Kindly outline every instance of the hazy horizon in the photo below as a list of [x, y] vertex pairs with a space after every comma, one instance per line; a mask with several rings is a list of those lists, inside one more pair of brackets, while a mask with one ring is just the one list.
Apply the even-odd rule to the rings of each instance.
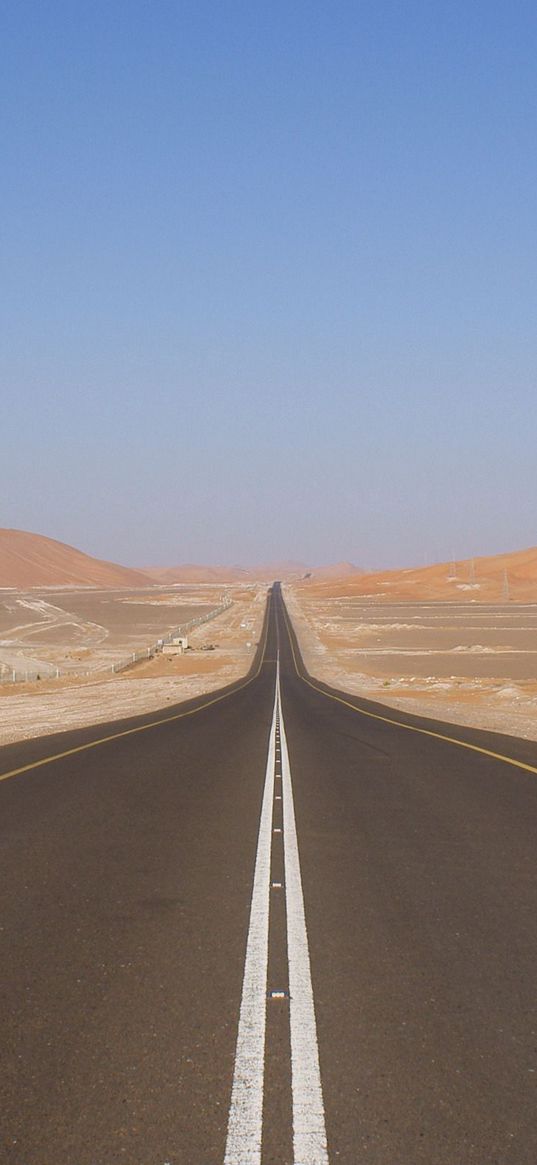
[[22, 5], [9, 1], [3, 15], [4, 182], [1, 197], [4, 227], [2, 494], [0, 525], [43, 533], [105, 559], [133, 566], [187, 562], [252, 565], [290, 559], [316, 565], [346, 560], [365, 568], [405, 567], [520, 549], [537, 544], [534, 512], [537, 339], [535, 330], [537, 241], [534, 221], [537, 11], [525, 4], [508, 3], [284, 5], [119, 3]]
[[[532, 545], [525, 546], [508, 547], [489, 553], [461, 556], [452, 555], [426, 562], [406, 562], [392, 563], [389, 567], [374, 563], [364, 564], [343, 558], [339, 559], [309, 561], [275, 556], [271, 559], [240, 560], [192, 559], [168, 559], [157, 562], [145, 560], [127, 561], [95, 555], [94, 557], [121, 566], [137, 569], [141, 571], [167, 568], [177, 566], [221, 567], [226, 569], [241, 568], [247, 570], [257, 570], [267, 568], [292, 568], [308, 570], [320, 570], [336, 566], [352, 566], [367, 573], [373, 573], [391, 569], [404, 571], [410, 568], [418, 569], [428, 565], [432, 566], [444, 563], [469, 561], [483, 557], [515, 554], [536, 548]], [[67, 543], [61, 539], [55, 539], [73, 549], [93, 556], [91, 551], [81, 543]], [[17, 532], [47, 537], [53, 537], [45, 531], [22, 531]]]

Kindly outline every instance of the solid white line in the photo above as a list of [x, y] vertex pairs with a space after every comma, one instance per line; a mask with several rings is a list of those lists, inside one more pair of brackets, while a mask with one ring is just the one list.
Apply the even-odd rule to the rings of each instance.
[[328, 1155], [311, 974], [290, 769], [288, 750], [282, 710], [278, 666], [277, 681], [277, 697], [282, 745], [284, 847], [289, 975], [294, 1157], [294, 1165], [328, 1165]]
[[267, 984], [270, 881], [275, 755], [275, 735], [278, 701], [276, 692], [270, 736], [263, 800], [260, 821], [241, 1003], [225, 1157], [225, 1165], [261, 1165]]

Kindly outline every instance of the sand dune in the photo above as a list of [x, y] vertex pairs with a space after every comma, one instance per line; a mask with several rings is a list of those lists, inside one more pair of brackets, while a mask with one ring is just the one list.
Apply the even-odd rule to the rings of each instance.
[[239, 566], [211, 566], [192, 564], [183, 564], [171, 567], [151, 567], [143, 568], [145, 573], [156, 582], [168, 585], [175, 583], [248, 583], [260, 581], [270, 582], [276, 579], [292, 580], [304, 577], [310, 568], [301, 564], [276, 563], [263, 566], [246, 568]]
[[345, 563], [322, 567], [310, 567], [302, 562], [288, 561], [268, 563], [252, 567], [192, 564], [186, 563], [173, 566], [154, 566], [134, 569], [94, 558], [71, 546], [39, 534], [13, 529], [0, 529], [0, 588], [22, 588], [65, 585], [111, 587], [186, 584], [248, 584], [275, 580], [296, 581], [303, 579], [312, 582], [334, 577], [338, 579], [356, 573], [357, 568]]
[[363, 574], [362, 569], [347, 561], [344, 561], [333, 564], [311, 568], [306, 568], [308, 577], [311, 582], [322, 582], [334, 579], [339, 581], [349, 577]]
[[39, 586], [75, 585], [108, 587], [143, 586], [154, 581], [141, 572], [94, 558], [70, 546], [38, 534], [6, 528], [0, 530], [0, 587], [21, 589]]
[[230, 566], [208, 566], [192, 564], [184, 564], [171, 567], [143, 567], [144, 573], [149, 576], [156, 582], [167, 585], [175, 583], [198, 583], [227, 582], [234, 583], [260, 581], [270, 582], [276, 579], [287, 581], [301, 580], [316, 581], [332, 578], [339, 579], [353, 574], [360, 573], [358, 568], [346, 562], [320, 567], [312, 567], [300, 562], [284, 561], [252, 567]]
[[168, 585], [176, 583], [231, 583], [250, 582], [253, 577], [251, 573], [238, 567], [210, 566], [194, 564], [182, 564], [177, 566], [165, 567], [151, 567], [143, 568], [143, 573], [157, 583]]
[[446, 562], [426, 567], [368, 573], [357, 573], [338, 578], [312, 579], [302, 584], [319, 597], [372, 596], [376, 598], [384, 597], [388, 600], [440, 600], [488, 602], [508, 601], [523, 602], [537, 601], [537, 546], [521, 551], [455, 562]]

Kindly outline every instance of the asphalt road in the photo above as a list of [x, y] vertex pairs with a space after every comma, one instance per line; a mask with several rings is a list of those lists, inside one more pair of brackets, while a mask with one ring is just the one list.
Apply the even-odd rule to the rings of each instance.
[[537, 1160], [537, 747], [529, 742], [421, 720], [308, 683], [276, 586], [252, 677], [229, 691], [154, 715], [0, 748], [0, 885], [1, 1001], [0, 1161], [17, 1165], [320, 1165], [534, 1165]]

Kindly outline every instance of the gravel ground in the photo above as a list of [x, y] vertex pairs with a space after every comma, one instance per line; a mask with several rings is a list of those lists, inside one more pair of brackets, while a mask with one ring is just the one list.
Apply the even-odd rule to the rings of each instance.
[[[195, 650], [178, 657], [158, 657], [143, 662], [132, 669], [104, 680], [43, 681], [39, 684], [0, 685], [0, 745], [51, 734], [61, 731], [119, 719], [146, 712], [155, 711], [198, 695], [212, 692], [240, 678], [248, 672], [262, 627], [265, 608], [266, 588], [261, 588], [236, 600], [229, 609], [209, 623], [192, 631], [188, 641]], [[211, 652], [199, 649], [212, 643], [217, 646]]]
[[410, 690], [401, 688], [396, 692], [390, 690], [391, 683], [397, 683], [396, 677], [387, 682], [360, 673], [353, 667], [345, 644], [331, 645], [328, 637], [323, 643], [321, 622], [317, 625], [310, 605], [306, 616], [295, 593], [288, 586], [285, 590], [285, 598], [297, 635], [305, 663], [311, 675], [344, 691], [378, 701], [386, 705], [420, 715], [443, 720], [449, 723], [481, 728], [537, 741], [537, 683], [523, 685], [506, 680], [503, 684], [480, 683], [476, 681], [465, 686], [452, 685], [445, 682], [430, 685], [429, 690]]

